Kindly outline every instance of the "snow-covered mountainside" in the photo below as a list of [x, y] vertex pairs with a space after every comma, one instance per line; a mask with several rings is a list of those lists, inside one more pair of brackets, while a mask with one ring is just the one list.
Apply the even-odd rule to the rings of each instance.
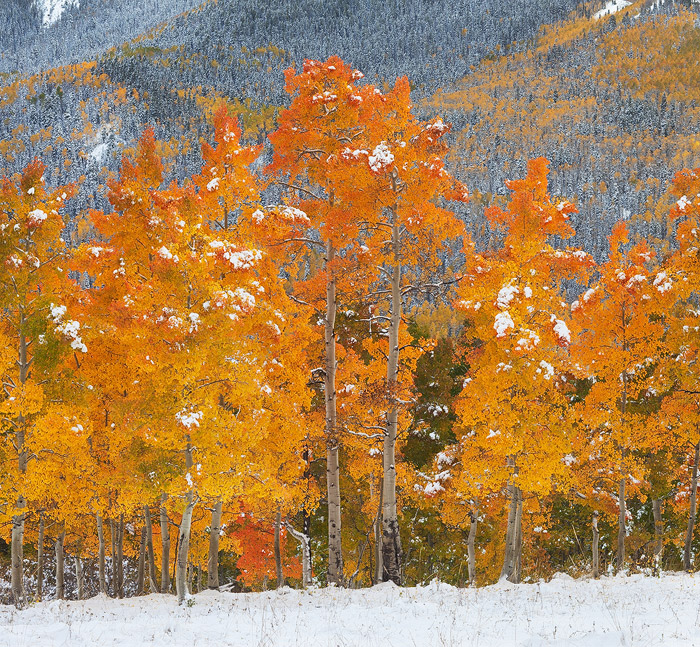
[[114, 601], [102, 595], [83, 602], [45, 601], [22, 611], [0, 606], [0, 646], [12, 647], [69, 645], [79, 647], [97, 644], [115, 646], [149, 645], [173, 647], [181, 645], [273, 646], [394, 646], [565, 647], [610, 647], [634, 645], [676, 647], [697, 646], [700, 578], [689, 575], [668, 575], [658, 579], [640, 575], [592, 580], [574, 580], [562, 574], [548, 583], [491, 586], [477, 589], [461, 589], [435, 582], [425, 587], [400, 589], [391, 584], [358, 590], [327, 589], [304, 592], [290, 589], [254, 594], [233, 594], [208, 591], [193, 597], [191, 606], [177, 607], [174, 596], [153, 595]]
[[42, 19], [42, 26], [47, 27], [53, 25], [58, 21], [65, 10], [69, 7], [78, 7], [80, 3], [80, 0], [36, 0], [37, 7], [41, 13]]

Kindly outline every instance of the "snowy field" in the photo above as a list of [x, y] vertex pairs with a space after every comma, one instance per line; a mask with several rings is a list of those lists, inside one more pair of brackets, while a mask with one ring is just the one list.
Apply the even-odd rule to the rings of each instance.
[[563, 575], [548, 583], [492, 586], [469, 591], [437, 583], [421, 588], [400, 589], [388, 583], [368, 590], [317, 589], [306, 592], [289, 590], [254, 594], [203, 593], [195, 596], [192, 606], [178, 608], [173, 597], [154, 595], [117, 601], [101, 597], [81, 602], [46, 601], [20, 612], [11, 607], [0, 607], [0, 645], [13, 647], [146, 645], [195, 647], [232, 645], [250, 647], [277, 646], [425, 646], [458, 645], [486, 647], [539, 646], [583, 647], [636, 646], [689, 647], [700, 644], [700, 576], [667, 575], [660, 579], [638, 576], [575, 581]]

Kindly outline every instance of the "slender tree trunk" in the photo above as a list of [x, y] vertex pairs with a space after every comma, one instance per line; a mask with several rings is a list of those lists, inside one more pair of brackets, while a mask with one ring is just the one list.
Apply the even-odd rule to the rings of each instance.
[[600, 574], [599, 569], [599, 540], [600, 536], [598, 526], [598, 513], [594, 512], [592, 523], [593, 532], [592, 555], [592, 575], [594, 579], [598, 579]]
[[653, 571], [655, 576], [660, 576], [662, 568], [663, 544], [663, 531], [664, 533], [661, 505], [661, 500], [657, 498], [652, 499], [652, 504], [654, 523], [655, 544], [654, 553], [654, 562]]
[[[24, 512], [12, 516], [11, 547], [11, 590], [14, 603], [16, 607], [21, 608], [25, 605], [25, 595], [23, 579], [23, 551], [24, 529]], [[17, 508], [22, 510], [25, 506], [24, 497], [20, 496], [17, 502]]]
[[383, 581], [391, 581], [400, 586], [402, 560], [400, 534], [397, 514], [395, 452], [398, 426], [398, 405], [397, 401], [399, 354], [399, 338], [402, 310], [400, 287], [401, 283], [400, 239], [397, 209], [395, 205], [392, 210], [392, 238], [393, 266], [391, 270], [391, 311], [389, 333], [389, 350], [387, 364], [387, 393], [389, 400], [389, 408], [386, 419], [387, 425], [384, 441], [383, 454], [383, 498], [382, 521], [382, 541]]
[[212, 513], [207, 571], [207, 585], [209, 589], [219, 590], [219, 581], [219, 543], [221, 528], [222, 504], [220, 500], [215, 503]]
[[119, 599], [124, 598], [124, 582], [123, 559], [123, 547], [124, 531], [125, 527], [123, 514], [120, 514], [120, 518], [117, 527], [116, 550], [116, 594]]
[[161, 540], [162, 546], [161, 569], [161, 593], [170, 593], [170, 537], [167, 510], [165, 506], [167, 495], [163, 494], [161, 498], [160, 515]]
[[284, 587], [284, 578], [282, 566], [281, 543], [281, 510], [278, 508], [275, 519], [274, 530], [274, 550], [276, 569], [277, 589]]
[[[187, 579], [187, 572], [191, 526], [193, 511], [196, 502], [194, 490], [190, 489], [185, 496], [186, 502], [186, 506], [182, 516], [178, 538], [178, 543], [176, 577], [176, 588], [178, 603], [182, 604], [189, 595]], [[187, 446], [185, 454], [186, 458], [186, 469], [189, 472], [193, 465], [191, 441], [187, 436]]]
[[77, 596], [77, 600], [84, 600], [84, 583], [83, 570], [82, 559], [79, 552], [75, 555], [75, 570], [76, 574]]
[[116, 554], [117, 536], [117, 525], [113, 519], [110, 519], [110, 548], [111, 562], [111, 581], [112, 597], [118, 597], [117, 586], [117, 558]]
[[43, 512], [39, 512], [39, 523], [37, 547], [37, 576], [36, 595], [39, 602], [43, 597], [43, 591], [44, 547], [44, 540], [45, 528]]
[[311, 585], [312, 581], [310, 543], [309, 536], [305, 533], [300, 533], [288, 523], [285, 524], [290, 533], [296, 540], [300, 542], [302, 553], [302, 585], [304, 589]]
[[[23, 493], [25, 476], [27, 471], [28, 457], [25, 445], [26, 422], [24, 416], [20, 414], [16, 421], [16, 429], [14, 441], [17, 453], [20, 492], [16, 502], [17, 514], [12, 516], [11, 544], [11, 591], [14, 604], [19, 608], [23, 607], [26, 602], [23, 572], [23, 549], [26, 500]], [[27, 380], [31, 363], [28, 357], [28, 345], [24, 332], [25, 321], [23, 311], [20, 309], [20, 328], [18, 353], [19, 381], [22, 386]]]
[[151, 514], [149, 506], [145, 504], [144, 509], [144, 519], [146, 534], [146, 546], [148, 565], [149, 590], [152, 592], [159, 592], [157, 581], [154, 552]]
[[513, 474], [506, 488], [507, 495], [510, 499], [510, 506], [508, 510], [508, 524], [506, 528], [506, 544], [500, 578], [516, 584], [520, 581], [522, 532], [523, 497], [519, 487], [514, 484], [518, 474], [518, 468], [512, 456], [508, 461], [509, 466], [513, 468]]
[[141, 532], [139, 553], [137, 569], [137, 580], [136, 595], [139, 596], [143, 595], [145, 590], [146, 548], [146, 529], [142, 527]]
[[103, 522], [102, 518], [98, 513], [96, 516], [98, 539], [98, 570], [99, 590], [100, 594], [106, 594], [107, 592], [105, 573], [105, 546]]
[[328, 542], [329, 558], [327, 579], [329, 584], [343, 585], [343, 559], [341, 537], [341, 506], [339, 456], [339, 442], [337, 430], [336, 395], [336, 343], [335, 324], [337, 303], [336, 288], [336, 280], [334, 274], [335, 249], [332, 242], [328, 241], [326, 248], [326, 267], [327, 271], [325, 337], [325, 357], [326, 361], [324, 383], [325, 408], [326, 412], [325, 431], [327, 447], [327, 490], [328, 512]]
[[619, 482], [619, 505], [618, 528], [616, 567], [616, 572], [619, 573], [624, 569], [625, 557], [626, 516], [626, 479], [622, 478]]
[[61, 532], [58, 537], [55, 543], [56, 573], [56, 599], [62, 600], [65, 598], [64, 577], [64, 546], [65, 532]]
[[695, 444], [694, 460], [691, 477], [690, 500], [690, 508], [684, 548], [684, 569], [689, 573], [692, 569], [692, 543], [694, 528], [696, 520], [697, 508], [698, 469], [700, 461], [700, 443]]
[[202, 591], [202, 571], [201, 562], [197, 564], [197, 591], [198, 593]]
[[523, 498], [522, 491], [519, 487], [515, 487], [515, 492], [517, 500], [517, 505], [515, 523], [515, 531], [513, 551], [514, 571], [510, 581], [514, 583], [520, 583], [522, 571], [522, 524]]
[[377, 584], [381, 582], [384, 570], [382, 556], [383, 558], [382, 541], [382, 522], [383, 494], [384, 490], [383, 485], [383, 479], [380, 478], [379, 483], [379, 502], [374, 526], [375, 534], [375, 566], [374, 583]]
[[468, 557], [468, 577], [470, 586], [475, 586], [476, 575], [475, 558], [475, 540], [477, 532], [478, 514], [478, 510], [475, 505], [475, 509], [470, 514], [470, 528], [467, 541]]

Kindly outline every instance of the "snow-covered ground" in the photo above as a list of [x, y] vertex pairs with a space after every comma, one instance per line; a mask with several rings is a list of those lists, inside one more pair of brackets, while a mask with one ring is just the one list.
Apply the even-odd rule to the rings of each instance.
[[556, 577], [550, 583], [492, 586], [479, 589], [459, 589], [435, 582], [426, 587], [401, 589], [389, 584], [362, 590], [317, 589], [306, 592], [290, 590], [253, 594], [203, 593], [194, 597], [192, 606], [177, 607], [174, 597], [154, 595], [117, 601], [102, 597], [80, 602], [49, 601], [18, 612], [12, 607], [0, 607], [0, 645], [13, 647], [36, 646], [121, 646], [154, 645], [162, 647], [232, 645], [250, 647], [279, 646], [390, 646], [411, 647], [451, 645], [489, 647], [540, 646], [579, 647], [641, 646], [688, 647], [700, 644], [700, 577], [668, 574], [657, 580], [643, 575], [575, 581], [567, 576]]

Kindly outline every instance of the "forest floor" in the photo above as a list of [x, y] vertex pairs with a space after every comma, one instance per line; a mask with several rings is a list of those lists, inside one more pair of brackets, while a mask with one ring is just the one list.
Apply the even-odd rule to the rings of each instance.
[[700, 644], [700, 576], [668, 573], [659, 579], [638, 575], [577, 581], [561, 574], [548, 583], [514, 585], [502, 584], [476, 589], [458, 589], [436, 581], [425, 587], [399, 589], [390, 583], [363, 590], [315, 589], [305, 592], [288, 589], [252, 594], [205, 592], [194, 596], [190, 606], [178, 607], [173, 596], [152, 595], [115, 601], [103, 596], [84, 601], [51, 601], [38, 603], [20, 612], [9, 606], [0, 606], [0, 646], [16, 647], [33, 646], [188, 646], [326, 646], [330, 647], [369, 646], [431, 647], [435, 646], [528, 647], [692, 646]]

